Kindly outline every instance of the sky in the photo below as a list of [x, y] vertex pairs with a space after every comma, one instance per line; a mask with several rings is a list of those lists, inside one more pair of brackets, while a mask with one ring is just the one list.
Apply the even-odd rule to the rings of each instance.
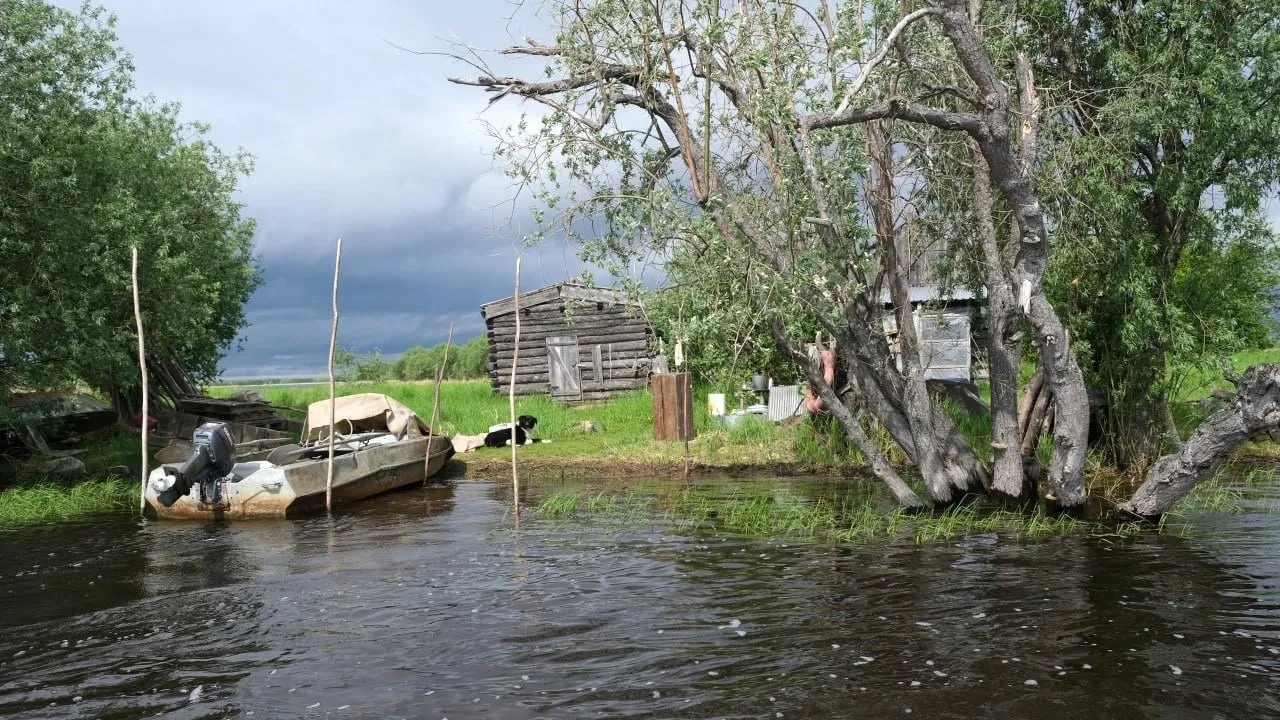
[[[488, 50], [515, 43], [524, 34], [546, 38], [547, 30], [530, 11], [513, 18], [516, 7], [505, 0], [470, 0], [465, 3], [434, 0], [220, 0], [211, 4], [165, 0], [96, 0], [117, 17], [119, 41], [133, 57], [137, 94], [180, 103], [184, 119], [210, 124], [212, 141], [227, 152], [241, 147], [256, 156], [255, 172], [243, 182], [239, 198], [258, 225], [255, 243], [265, 281], [246, 307], [249, 323], [239, 352], [234, 350], [221, 362], [225, 377], [323, 375], [329, 343], [334, 245], [342, 237], [339, 341], [359, 353], [377, 349], [391, 357], [411, 346], [443, 342], [452, 321], [456, 340], [464, 341], [484, 331], [480, 304], [511, 295], [517, 247], [523, 255], [522, 288], [530, 289], [582, 273], [573, 251], [555, 241], [529, 250], [520, 247], [520, 236], [533, 229], [526, 206], [511, 202], [515, 190], [490, 155], [494, 145], [481, 120], [503, 127], [516, 121], [526, 108], [511, 101], [488, 107], [484, 92], [447, 83], [446, 76], [468, 74], [468, 68], [444, 58], [413, 54], [405, 49], [442, 51], [458, 40]], [[57, 0], [73, 10], [79, 0]]]

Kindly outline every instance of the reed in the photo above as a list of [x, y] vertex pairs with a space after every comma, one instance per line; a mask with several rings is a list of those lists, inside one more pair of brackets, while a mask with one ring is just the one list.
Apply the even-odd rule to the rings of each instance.
[[1032, 539], [1055, 535], [1102, 532], [1106, 526], [1066, 516], [1051, 516], [1039, 509], [1029, 513], [987, 507], [978, 502], [967, 502], [935, 513], [916, 513], [900, 507], [891, 507], [864, 491], [849, 491], [815, 499], [785, 488], [737, 489], [727, 490], [709, 487], [682, 488], [677, 492], [665, 492], [659, 487], [645, 490], [610, 491], [561, 490], [546, 497], [538, 507], [538, 517], [554, 520], [608, 518], [632, 520], [660, 519], [679, 532], [712, 533], [749, 538], [789, 538], [841, 543], [910, 539], [919, 544], [933, 544], [978, 534], [993, 534], [1016, 539]]
[[109, 478], [101, 480], [91, 480], [68, 486], [51, 482], [41, 482], [30, 485], [10, 488], [0, 492], [0, 527], [9, 528], [20, 525], [77, 519], [110, 514], [120, 514], [130, 512], [140, 494], [138, 485], [128, 478]]

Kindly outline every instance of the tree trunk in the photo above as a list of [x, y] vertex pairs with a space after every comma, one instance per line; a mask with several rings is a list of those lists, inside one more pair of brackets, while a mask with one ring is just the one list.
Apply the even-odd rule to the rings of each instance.
[[944, 463], [933, 425], [933, 399], [929, 394], [920, 359], [919, 345], [909, 293], [908, 274], [911, 263], [906, 238], [898, 232], [893, 218], [894, 191], [891, 121], [881, 120], [863, 125], [875, 175], [867, 193], [878, 241], [882, 251], [890, 295], [896, 317], [903, 377], [903, 406], [916, 452], [914, 458], [932, 500], [936, 503], [952, 502], [956, 490], [944, 468]]
[[1065, 507], [1076, 507], [1082, 505], [1086, 498], [1084, 476], [1090, 413], [1089, 402], [1082, 372], [1069, 345], [1066, 332], [1056, 313], [1043, 294], [1032, 295], [1030, 316], [1038, 343], [1041, 367], [1045, 369], [1046, 383], [1052, 391], [1055, 405], [1055, 422], [1053, 436], [1053, 449], [1048, 478], [1049, 490], [1056, 502]]
[[1232, 404], [1214, 413], [1198, 426], [1179, 451], [1164, 456], [1157, 460], [1148, 472], [1144, 483], [1118, 510], [1127, 514], [1147, 519], [1157, 518], [1168, 510], [1199, 483], [1213, 476], [1223, 465], [1239, 445], [1257, 433], [1268, 433], [1280, 428], [1280, 364], [1265, 364], [1249, 368], [1238, 378], [1232, 378], [1237, 388], [1237, 393]]
[[813, 362], [792, 344], [779, 318], [770, 318], [770, 326], [776, 342], [804, 368], [810, 386], [816, 390], [827, 408], [845, 430], [846, 437], [861, 451], [876, 478], [883, 482], [901, 505], [908, 507], [923, 507], [924, 503], [919, 498], [902, 479], [881, 451], [867, 435], [850, 409], [841, 401], [823, 375], [823, 368], [820, 362]]
[[[901, 375], [888, 363], [889, 351], [883, 335], [869, 335], [864, 332], [865, 327], [879, 327], [876, 323], [858, 326], [859, 321], [851, 321], [843, 330], [852, 330], [853, 334], [839, 332], [837, 350], [850, 381], [857, 386], [858, 401], [867, 413], [881, 424], [913, 463], [917, 464], [917, 449], [906, 410], [902, 403], [904, 393]], [[985, 466], [946, 413], [936, 402], [930, 402], [934, 438], [942, 457], [942, 471], [950, 485], [962, 493], [985, 487], [989, 477]]]
[[1022, 457], [1019, 452], [1018, 376], [1021, 360], [1020, 319], [1012, 291], [1006, 279], [1006, 266], [1000, 251], [993, 218], [994, 204], [991, 194], [991, 182], [986, 162], [975, 142], [969, 142], [973, 174], [974, 212], [983, 254], [991, 328], [988, 337], [989, 380], [991, 391], [991, 405], [993, 461], [991, 491], [1015, 500], [1022, 497], [1025, 484]]

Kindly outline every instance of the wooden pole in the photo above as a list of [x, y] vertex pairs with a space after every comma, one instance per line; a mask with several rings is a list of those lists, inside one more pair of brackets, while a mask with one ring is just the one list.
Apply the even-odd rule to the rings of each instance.
[[424, 474], [423, 487], [427, 484], [431, 454], [431, 445], [433, 440], [435, 427], [439, 416], [440, 388], [448, 358], [454, 325], [451, 321], [443, 358], [437, 369], [435, 383], [432, 414], [429, 426], [426, 456], [424, 460]]
[[132, 249], [132, 266], [131, 270], [133, 302], [138, 342], [138, 353], [142, 391], [140, 497], [140, 513], [145, 511], [146, 504], [145, 495], [148, 473], [149, 409], [149, 392], [142, 319], [140, 309], [138, 273], [138, 252], [135, 245]]
[[326, 484], [326, 511], [332, 513], [332, 492], [333, 476], [335, 419], [336, 411], [336, 392], [334, 372], [334, 360], [339, 317], [338, 306], [339, 275], [340, 267], [342, 241], [339, 237], [337, 241], [332, 297], [332, 318], [331, 339], [328, 358], [329, 404], [330, 416], [328, 438], [328, 460]]
[[509, 403], [511, 427], [513, 499], [515, 517], [518, 524], [520, 511], [519, 498], [519, 483], [517, 465], [516, 421], [515, 398], [516, 376], [518, 363], [520, 331], [520, 310], [519, 305], [520, 267], [521, 259], [517, 256], [515, 274], [515, 286], [513, 299], [515, 321], [514, 338], [514, 347], [511, 372], [511, 382], [509, 388]]

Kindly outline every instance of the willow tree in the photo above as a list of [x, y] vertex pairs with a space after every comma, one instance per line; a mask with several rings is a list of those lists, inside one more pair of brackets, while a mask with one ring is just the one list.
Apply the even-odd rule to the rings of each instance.
[[38, 0], [8, 0], [0, 4], [0, 257], [0, 399], [13, 388], [80, 383], [126, 395], [138, 384], [135, 334], [121, 329], [133, 327], [130, 279], [130, 248], [139, 248], [142, 313], [146, 323], [149, 366], [174, 363], [199, 380], [215, 376], [217, 361], [245, 326], [244, 305], [259, 280], [252, 249], [253, 224], [234, 197], [238, 181], [252, 166], [247, 155], [222, 153], [207, 139], [206, 128], [181, 122], [177, 107], [133, 100], [130, 59], [115, 36], [114, 21], [101, 9], [86, 5], [75, 13]]
[[[1028, 334], [1056, 403], [1047, 495], [1066, 507], [1082, 505], [1089, 406], [1083, 378], [1063, 323], [1046, 295], [1043, 281], [1051, 243], [1050, 224], [1036, 185], [1040, 104], [1032, 62], [1003, 35], [997, 64], [983, 39], [981, 5], [954, 0], [900, 14], [896, 8], [821, 5], [813, 13], [796, 4], [722, 1], [630, 3], [602, 0], [595, 2], [552, 2], [546, 6], [559, 32], [553, 45], [529, 41], [501, 53], [541, 60], [543, 80], [496, 73], [477, 58], [478, 76], [451, 80], [495, 93], [491, 102], [518, 97], [548, 108], [533, 130], [523, 122], [499, 149], [517, 177], [540, 188], [557, 224], [574, 229], [581, 218], [604, 219], [604, 233], [581, 240], [595, 257], [669, 252], [671, 246], [717, 236], [705, 267], [745, 267], [753, 286], [773, 294], [768, 318], [776, 343], [796, 360], [874, 472], [904, 505], [923, 504], [868, 436], [859, 416], [869, 416], [885, 428], [920, 473], [933, 503], [984, 488], [1015, 499], [1028, 492], [1020, 456], [1006, 435], [1017, 432], [1017, 349]], [[994, 412], [994, 478], [981, 453], [966, 441], [925, 385], [907, 290], [911, 251], [897, 218], [921, 185], [902, 149], [906, 128], [923, 128], [960, 142], [971, 154], [974, 225], [983, 233], [977, 273], [1001, 332], [992, 333]], [[797, 318], [815, 322], [834, 338], [857, 402], [846, 406], [801, 349], [807, 328]], [[901, 369], [892, 360], [884, 334], [883, 290], [889, 295], [903, 346]], [[1001, 207], [1013, 218], [1004, 239], [993, 230]], [[923, 163], [936, 148], [923, 146]]]
[[1213, 369], [1234, 351], [1269, 344], [1265, 322], [1277, 283], [1276, 238], [1259, 205], [1280, 180], [1280, 4], [1272, 0], [1164, 0], [1068, 3], [1055, 0], [1018, 4], [1026, 44], [1055, 117], [1046, 128], [1043, 180], [1055, 188], [1048, 194], [1059, 235], [1048, 283], [1079, 344], [1087, 379], [1104, 401], [1094, 407], [1104, 452], [1113, 463], [1141, 470], [1164, 448], [1183, 442], [1168, 409], [1189, 369]]

